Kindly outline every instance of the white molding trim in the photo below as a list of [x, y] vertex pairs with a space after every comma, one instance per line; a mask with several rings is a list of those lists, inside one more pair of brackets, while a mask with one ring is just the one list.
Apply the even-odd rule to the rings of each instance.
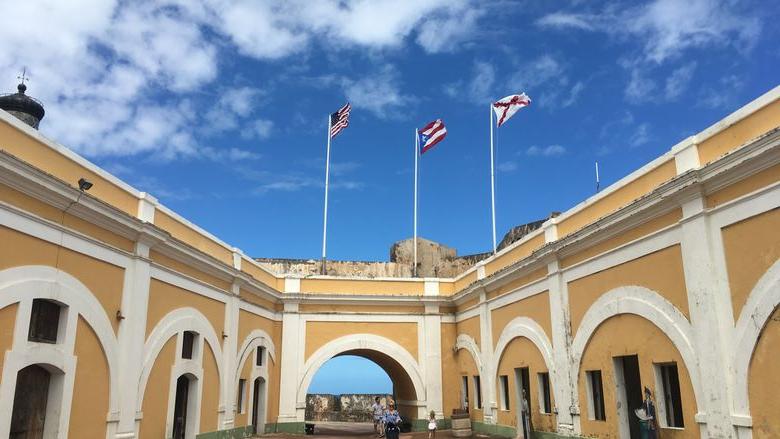
[[[464, 349], [470, 353], [480, 375], [481, 377], [484, 373], [481, 351], [475, 340], [470, 336], [466, 334], [459, 334], [456, 339], [456, 343], [452, 348], [455, 352]], [[442, 348], [448, 348], [443, 346]]]
[[[159, 321], [147, 339], [144, 348], [143, 367], [138, 386], [138, 399], [136, 403], [137, 410], [141, 412], [147, 382], [152, 369], [160, 352], [169, 339], [185, 331], [195, 331], [209, 344], [215, 358], [218, 374], [218, 382], [223, 383], [222, 350], [216, 332], [208, 319], [195, 308], [185, 307], [170, 312]], [[223, 389], [221, 389], [219, 401], [224, 401]], [[203, 350], [201, 344], [201, 356]], [[177, 359], [180, 348], [177, 352]]]
[[[697, 411], [705, 404], [703, 389], [699, 374], [696, 352], [693, 343], [694, 338], [691, 324], [681, 312], [670, 302], [657, 293], [642, 286], [622, 286], [609, 291], [594, 301], [583, 317], [572, 343], [572, 373], [576, 383], [580, 372], [582, 358], [586, 347], [592, 335], [603, 322], [612, 317], [621, 314], [635, 314], [651, 322], [669, 338], [681, 356], [690, 378], [696, 401]], [[573, 401], [578, 401], [578, 390], [576, 387]]]
[[388, 356], [397, 362], [407, 374], [413, 384], [418, 401], [426, 401], [426, 390], [422, 373], [419, 365], [412, 355], [404, 348], [390, 339], [376, 335], [363, 333], [344, 336], [328, 342], [312, 354], [303, 366], [303, 373], [298, 385], [296, 400], [297, 406], [305, 405], [307, 391], [315, 374], [324, 363], [339, 354], [353, 350], [373, 350]]
[[526, 338], [536, 346], [543, 358], [551, 378], [551, 386], [555, 388], [552, 382], [554, 376], [555, 366], [552, 345], [542, 327], [535, 321], [528, 317], [517, 317], [506, 325], [502, 331], [497, 343], [494, 356], [494, 363], [490, 372], [493, 377], [497, 376], [500, 361], [506, 348], [513, 339], [522, 337]]
[[265, 347], [269, 357], [276, 365], [277, 362], [275, 348], [275, 346], [271, 337], [268, 333], [260, 329], [254, 329], [245, 339], [239, 351], [240, 354], [238, 358], [237, 367], [234, 374], [233, 385], [237, 385], [244, 364], [256, 349], [259, 346]]
[[[113, 414], [118, 410], [118, 348], [113, 329], [101, 305], [89, 289], [73, 276], [49, 266], [21, 266], [0, 271], [0, 309], [18, 302], [14, 334], [13, 347], [5, 355], [0, 386], [0, 437], [6, 437], [9, 433], [17, 372], [25, 367], [34, 364], [47, 364], [59, 370], [64, 375], [55, 381], [59, 404], [52, 407], [59, 412], [59, 423], [56, 436], [51, 437], [67, 438], [77, 360], [73, 354], [76, 340], [78, 317], [82, 317], [93, 330], [104, 353], [109, 377], [108, 413], [103, 414], [107, 419], [106, 430], [109, 422], [115, 422]], [[41, 298], [55, 301], [66, 305], [62, 312], [57, 345], [44, 345], [27, 341], [29, 317], [32, 307], [32, 300]]]
[[741, 311], [735, 329], [734, 345], [732, 351], [734, 353], [733, 364], [735, 381], [734, 408], [737, 416], [749, 416], [749, 379], [750, 365], [756, 345], [768, 319], [780, 304], [780, 261], [776, 261], [759, 280], [751, 292]]
[[199, 295], [204, 296], [210, 299], [218, 301], [224, 304], [227, 302], [229, 293], [212, 286], [204, 282], [177, 272], [159, 264], [152, 262], [150, 269], [150, 277], [152, 278]]

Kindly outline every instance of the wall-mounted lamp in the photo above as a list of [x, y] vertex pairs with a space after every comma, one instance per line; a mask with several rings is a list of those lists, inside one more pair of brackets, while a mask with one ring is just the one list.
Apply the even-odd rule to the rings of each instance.
[[125, 317], [122, 313], [121, 309], [116, 311], [116, 318], [119, 322], [120, 321], [125, 319]]
[[223, 331], [222, 332], [222, 337], [223, 339], [228, 338], [228, 334]]
[[93, 183], [89, 181], [82, 177], [78, 181], [79, 188], [82, 192], [87, 191], [93, 186]]

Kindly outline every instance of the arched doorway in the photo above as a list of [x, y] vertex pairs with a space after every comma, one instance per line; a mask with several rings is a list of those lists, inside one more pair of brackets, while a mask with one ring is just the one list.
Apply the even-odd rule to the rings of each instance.
[[25, 367], [18, 372], [15, 391], [9, 439], [42, 439], [47, 430], [51, 428], [52, 424], [56, 425], [56, 421], [47, 416], [47, 408], [52, 378], [52, 372], [38, 364]]
[[401, 416], [409, 420], [423, 419], [427, 418], [426, 411], [425, 390], [423, 377], [416, 359], [405, 349], [390, 339], [372, 334], [355, 334], [335, 339], [316, 350], [306, 361], [298, 388], [296, 399], [298, 408], [297, 417], [301, 421], [305, 421], [305, 413], [306, 395], [313, 378], [322, 365], [336, 356], [351, 355], [365, 358], [375, 363], [385, 371], [393, 383], [393, 393]]
[[266, 391], [266, 382], [264, 378], [259, 377], [254, 380], [253, 386], [252, 407], [252, 425], [256, 434], [260, 434], [264, 433], [265, 428], [267, 392]]
[[177, 378], [174, 402], [173, 426], [172, 433], [172, 439], [190, 439], [194, 437], [198, 429], [195, 420], [196, 405], [194, 404], [196, 397], [196, 386], [197, 378], [189, 374], [183, 374]]

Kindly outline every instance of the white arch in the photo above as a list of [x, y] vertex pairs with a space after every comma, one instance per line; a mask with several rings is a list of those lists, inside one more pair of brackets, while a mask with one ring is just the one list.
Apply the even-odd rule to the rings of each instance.
[[749, 415], [749, 368], [758, 339], [767, 321], [774, 311], [776, 307], [780, 306], [780, 261], [776, 261], [759, 280], [754, 287], [741, 311], [735, 329], [734, 345], [732, 351], [734, 353], [733, 362], [735, 377], [734, 409], [738, 414]]
[[495, 377], [498, 372], [498, 367], [504, 351], [510, 342], [517, 337], [524, 337], [528, 339], [537, 347], [543, 358], [551, 377], [555, 376], [552, 346], [546, 334], [541, 326], [535, 321], [528, 317], [518, 317], [509, 322], [503, 330], [498, 340], [494, 355], [494, 363], [490, 373], [490, 377]]
[[[175, 335], [184, 331], [196, 331], [209, 345], [215, 358], [218, 374], [218, 382], [223, 384], [222, 352], [216, 332], [206, 317], [195, 308], [185, 307], [170, 312], [160, 320], [150, 334], [144, 347], [143, 362], [143, 367], [138, 386], [138, 398], [136, 404], [137, 410], [142, 410], [145, 389], [148, 379], [157, 357], [168, 340]], [[220, 401], [224, 400], [223, 395], [224, 389], [220, 389]]]
[[398, 362], [410, 378], [414, 387], [418, 401], [424, 401], [426, 396], [423, 376], [417, 362], [408, 351], [392, 340], [373, 334], [353, 334], [336, 339], [329, 342], [314, 352], [304, 365], [302, 378], [298, 387], [296, 398], [299, 407], [305, 404], [306, 393], [315, 374], [323, 364], [338, 354], [354, 350], [372, 350], [386, 355]]
[[[108, 367], [109, 381], [109, 411], [113, 413], [118, 410], [118, 344], [113, 327], [103, 307], [91, 291], [76, 278], [67, 273], [49, 266], [34, 265], [10, 268], [0, 271], [0, 309], [15, 303], [37, 299], [48, 299], [62, 303], [82, 317], [92, 329], [97, 337], [105, 356]], [[62, 369], [64, 363], [53, 355], [48, 355], [46, 362]]]
[[475, 341], [472, 337], [466, 334], [459, 334], [456, 339], [454, 349], [457, 353], [457, 351], [463, 349], [467, 350], [471, 355], [475, 363], [480, 375], [483, 375], [483, 366], [482, 362], [481, 351], [479, 347]]
[[[638, 286], [622, 286], [607, 292], [594, 302], [583, 317], [572, 343], [572, 355], [573, 359], [572, 378], [576, 384], [583, 354], [589, 340], [599, 325], [611, 317], [622, 314], [635, 314], [648, 320], [663, 332], [671, 341], [682, 357], [691, 380], [697, 407], [704, 402], [704, 396], [700, 380], [696, 354], [693, 344], [693, 331], [691, 325], [685, 316], [670, 302], [655, 292], [644, 287]], [[578, 400], [576, 385], [575, 388], [574, 401]]]
[[239, 355], [238, 360], [236, 363], [237, 366], [234, 372], [232, 385], [234, 388], [237, 384], [241, 371], [245, 362], [248, 358], [258, 346], [264, 346], [270, 359], [276, 364], [275, 346], [269, 334], [261, 329], [255, 329], [245, 338], [239, 350]]

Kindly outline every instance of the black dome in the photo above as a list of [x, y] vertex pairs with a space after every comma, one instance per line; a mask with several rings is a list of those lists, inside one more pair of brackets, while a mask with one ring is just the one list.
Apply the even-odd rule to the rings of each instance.
[[43, 119], [45, 112], [43, 106], [39, 101], [25, 94], [26, 88], [25, 84], [18, 84], [18, 93], [8, 94], [0, 96], [0, 109], [11, 112], [11, 111], [29, 114], [39, 120]]

